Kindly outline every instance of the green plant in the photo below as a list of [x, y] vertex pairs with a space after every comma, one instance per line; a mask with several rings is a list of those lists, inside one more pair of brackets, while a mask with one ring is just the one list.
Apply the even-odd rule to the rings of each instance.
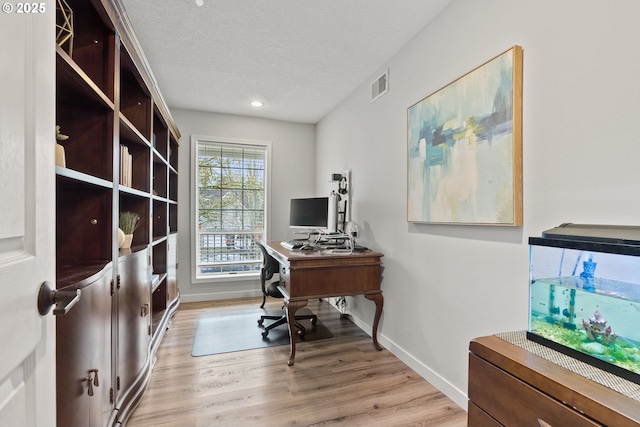
[[60, 126], [58, 125], [56, 125], [56, 140], [66, 140], [70, 137], [66, 135], [65, 135], [60, 132]]
[[119, 228], [126, 234], [132, 234], [140, 225], [142, 221], [139, 215], [134, 212], [127, 211], [129, 212], [121, 212], [119, 216]]

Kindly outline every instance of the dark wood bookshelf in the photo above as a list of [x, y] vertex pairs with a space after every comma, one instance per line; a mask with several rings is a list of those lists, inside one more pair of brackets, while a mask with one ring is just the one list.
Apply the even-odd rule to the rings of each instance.
[[[176, 279], [177, 257], [175, 242], [177, 237], [178, 157], [180, 134], [159, 92], [148, 64], [128, 21], [121, 0], [68, 0], [74, 19], [73, 47], [56, 47], [56, 123], [69, 138], [58, 142], [65, 150], [65, 166], [56, 166], [56, 205], [57, 289], [79, 290], [82, 298], [57, 321], [57, 425], [123, 426], [144, 393], [156, 357], [155, 352], [180, 302]], [[143, 222], [134, 232], [131, 248], [119, 248], [118, 217], [124, 211], [135, 212]], [[93, 386], [90, 396], [87, 378], [99, 375], [99, 386]]]

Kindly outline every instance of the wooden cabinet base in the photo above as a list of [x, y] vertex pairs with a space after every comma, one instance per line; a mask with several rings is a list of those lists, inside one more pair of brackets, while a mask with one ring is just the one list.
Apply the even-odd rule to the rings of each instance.
[[116, 423], [111, 425], [126, 425], [127, 421], [139, 403], [149, 382], [156, 359], [155, 355], [166, 330], [169, 328], [172, 319], [180, 304], [180, 300], [178, 296], [167, 307], [163, 315], [159, 325], [151, 341], [149, 356], [145, 365], [132, 385], [130, 389], [126, 390], [123, 394], [116, 409], [117, 417]]
[[564, 426], [640, 426], [640, 402], [634, 399], [593, 381], [495, 336], [476, 338], [470, 342], [468, 394], [469, 398], [468, 427], [480, 427], [515, 426], [519, 427]]

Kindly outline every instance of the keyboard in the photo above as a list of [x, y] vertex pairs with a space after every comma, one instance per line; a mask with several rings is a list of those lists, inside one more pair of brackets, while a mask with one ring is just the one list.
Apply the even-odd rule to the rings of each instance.
[[293, 239], [295, 240], [291, 240], [283, 241], [281, 242], [281, 246], [288, 249], [298, 249], [305, 245], [307, 242], [307, 240], [297, 239]]

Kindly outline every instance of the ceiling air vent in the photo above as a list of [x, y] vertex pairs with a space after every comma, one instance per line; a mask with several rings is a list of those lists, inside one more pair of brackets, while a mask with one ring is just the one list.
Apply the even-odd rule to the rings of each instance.
[[370, 102], [372, 103], [381, 97], [388, 92], [388, 68], [383, 74], [371, 83], [371, 89], [370, 93], [371, 97]]

